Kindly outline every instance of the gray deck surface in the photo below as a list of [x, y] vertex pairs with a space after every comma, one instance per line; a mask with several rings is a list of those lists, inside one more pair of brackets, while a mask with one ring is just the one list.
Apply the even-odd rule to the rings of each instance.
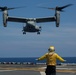
[[[42, 74], [38, 71], [34, 71], [30, 70], [32, 71], [26, 70], [11, 70], [13, 71], [9, 70], [5, 70], [7, 71], [0, 71], [0, 75], [44, 75], [46, 74]], [[62, 73], [57, 73], [57, 75], [76, 75], [76, 73], [72, 73], [70, 72], [66, 73], [65, 71], [65, 73], [61, 72]]]
[[[45, 75], [44, 69], [45, 70], [45, 66], [37, 66], [36, 64], [35, 66], [26, 66], [26, 65], [0, 65], [0, 75]], [[65, 65], [62, 65], [62, 66], [57, 66], [57, 75], [76, 75], [76, 65], [75, 66], [74, 65], [73, 66], [72, 65], [71, 66], [65, 66]], [[41, 69], [40, 70], [36, 70], [36, 69], [41, 67]], [[29, 68], [29, 69], [28, 69]], [[42, 69], [42, 70], [41, 70]]]

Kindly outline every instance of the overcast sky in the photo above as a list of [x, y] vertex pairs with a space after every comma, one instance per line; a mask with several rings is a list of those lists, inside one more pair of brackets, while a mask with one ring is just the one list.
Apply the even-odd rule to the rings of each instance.
[[69, 57], [67, 56], [72, 57], [70, 56], [75, 57], [76, 57], [76, 0], [0, 0], [0, 6], [15, 7], [26, 6], [25, 8], [17, 9], [8, 11], [9, 16], [22, 17], [29, 18], [46, 17], [50, 16], [54, 16], [55, 12], [55, 11], [50, 10], [46, 9], [38, 8], [38, 6], [53, 7], [59, 6], [63, 6], [68, 4], [72, 4], [74, 5], [64, 9], [65, 11], [66, 12], [61, 12], [60, 25], [60, 27], [58, 28], [56, 27], [55, 22], [43, 23], [37, 23], [38, 26], [42, 26], [42, 30], [40, 35], [37, 35], [37, 33], [26, 33], [26, 35], [23, 35], [22, 33], [22, 29], [24, 24], [22, 23], [8, 22], [7, 24], [7, 28], [3, 27], [3, 23], [2, 12], [0, 12], [0, 57], [39, 57], [46, 53], [50, 45], [54, 45], [55, 47], [56, 52], [63, 57]]

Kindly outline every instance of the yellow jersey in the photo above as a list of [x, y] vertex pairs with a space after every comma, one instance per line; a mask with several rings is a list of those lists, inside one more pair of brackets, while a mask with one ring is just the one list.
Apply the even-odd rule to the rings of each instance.
[[40, 60], [46, 59], [46, 63], [47, 65], [51, 65], [55, 66], [56, 65], [56, 61], [57, 59], [63, 62], [66, 61], [56, 53], [54, 52], [50, 52], [48, 53], [47, 53], [39, 58], [37, 59]]

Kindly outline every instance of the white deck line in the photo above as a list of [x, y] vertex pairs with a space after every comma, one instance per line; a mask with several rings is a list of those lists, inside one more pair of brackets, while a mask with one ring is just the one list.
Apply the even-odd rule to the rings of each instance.
[[16, 71], [14, 70], [0, 70], [0, 72], [11, 71]]
[[41, 75], [46, 75], [45, 72], [40, 72]]

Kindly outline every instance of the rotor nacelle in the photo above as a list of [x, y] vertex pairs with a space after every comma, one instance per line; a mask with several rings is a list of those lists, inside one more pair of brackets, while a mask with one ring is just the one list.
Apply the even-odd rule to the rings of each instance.
[[3, 13], [3, 26], [6, 27], [7, 27], [7, 22], [8, 14], [7, 10], [4, 10]]
[[23, 8], [25, 6], [21, 7], [17, 7], [9, 8], [6, 6], [2, 7], [0, 7], [0, 11], [4, 12], [3, 13], [3, 23], [4, 27], [7, 27], [7, 23], [8, 15], [8, 10], [16, 9], [19, 8]]
[[60, 21], [60, 11], [56, 10], [55, 14], [56, 20], [56, 27], [59, 27]]
[[43, 8], [53, 10], [55, 10], [55, 17], [56, 27], [59, 27], [60, 21], [60, 12], [64, 12], [64, 10], [63, 9], [68, 7], [74, 4], [68, 4], [66, 5], [61, 7], [57, 6], [55, 8], [45, 7], [40, 7]]
[[55, 9], [55, 13], [56, 21], [56, 27], [59, 27], [60, 21], [60, 12], [64, 12], [64, 10], [63, 9], [72, 5], [74, 4], [67, 4], [67, 5], [60, 7], [57, 6], [56, 8], [51, 8], [54, 9]]

